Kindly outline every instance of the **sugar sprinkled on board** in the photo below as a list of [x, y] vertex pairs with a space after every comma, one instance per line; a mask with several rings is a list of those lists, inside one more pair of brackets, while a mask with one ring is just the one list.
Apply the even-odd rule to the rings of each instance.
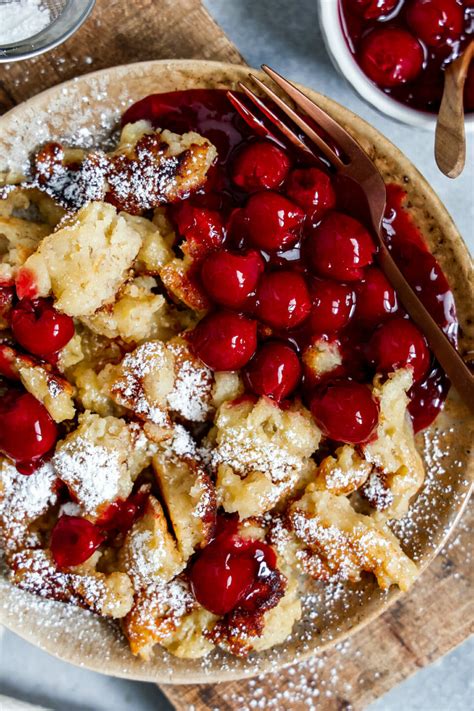
[[34, 36], [46, 27], [51, 22], [51, 16], [49, 8], [42, 3], [41, 0], [13, 0], [6, 3], [0, 3], [0, 44], [9, 44], [16, 43]]

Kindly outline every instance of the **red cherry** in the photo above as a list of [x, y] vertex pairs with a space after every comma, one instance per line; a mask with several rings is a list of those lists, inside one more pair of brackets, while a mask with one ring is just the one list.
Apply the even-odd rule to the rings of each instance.
[[399, 2], [399, 0], [350, 0], [349, 5], [354, 11], [365, 19], [370, 20], [376, 20], [391, 13], [395, 9]]
[[207, 365], [214, 370], [219, 371], [239, 370], [248, 362], [256, 350], [257, 342], [257, 326], [256, 322], [236, 313], [225, 311], [217, 311], [206, 316], [195, 328], [190, 334], [190, 341], [195, 354]]
[[378, 404], [374, 399], [370, 390], [366, 385], [348, 380], [340, 380], [329, 384], [316, 392], [311, 401], [311, 411], [316, 422], [325, 435], [336, 441], [351, 444], [360, 444], [369, 441], [373, 436], [378, 423]]
[[313, 222], [319, 221], [324, 214], [329, 210], [334, 208], [336, 204], [336, 195], [329, 175], [317, 168], [306, 168], [304, 169], [295, 169], [290, 172], [286, 186], [286, 194], [310, 216]]
[[386, 319], [398, 310], [398, 303], [395, 291], [381, 270], [373, 266], [365, 271], [363, 281], [356, 285], [357, 300], [356, 305], [355, 315], [357, 319], [367, 325], [374, 327]]
[[308, 255], [314, 270], [319, 275], [343, 281], [352, 281], [362, 279], [362, 268], [372, 263], [375, 250], [375, 245], [369, 233], [362, 224], [350, 216], [337, 212], [331, 212], [323, 218], [321, 224], [312, 230], [307, 241]]
[[391, 27], [372, 30], [363, 40], [360, 61], [362, 69], [369, 78], [379, 86], [386, 88], [397, 86], [414, 80], [423, 69], [424, 55], [423, 48], [416, 38], [405, 30]]
[[292, 271], [277, 271], [265, 274], [261, 277], [257, 291], [257, 304], [256, 313], [263, 322], [274, 328], [281, 329], [288, 329], [296, 327], [307, 318], [311, 310], [311, 302], [307, 286], [304, 277], [299, 273]]
[[218, 615], [223, 615], [234, 609], [250, 590], [255, 580], [255, 562], [251, 557], [235, 555], [234, 549], [220, 544], [218, 538], [204, 549], [197, 559], [192, 568], [190, 577], [192, 590], [197, 601], [208, 610]]
[[237, 254], [224, 250], [209, 254], [204, 260], [201, 271], [201, 277], [203, 285], [209, 296], [215, 303], [232, 308], [239, 308], [245, 305], [250, 295], [255, 292], [258, 280], [264, 269], [264, 262], [262, 256], [255, 250]]
[[45, 407], [30, 393], [23, 393], [12, 390], [4, 394], [0, 400], [0, 451], [17, 462], [26, 462], [37, 459], [50, 450], [55, 444], [58, 434], [57, 427]]
[[49, 300], [43, 299], [30, 300], [24, 298], [13, 308], [11, 316], [11, 326], [14, 335], [19, 344], [29, 352], [39, 356], [46, 357], [60, 350], [71, 340], [75, 332], [74, 323], [71, 317], [56, 311]]
[[261, 588], [268, 576], [276, 565], [276, 557], [272, 548], [265, 543], [240, 538], [236, 535], [230, 536], [224, 532], [211, 542], [198, 554], [190, 572], [191, 588], [196, 599], [203, 607], [217, 615], [225, 615], [239, 606], [252, 611], [255, 607], [255, 602], [262, 603]]
[[219, 248], [225, 240], [225, 231], [221, 216], [218, 211], [203, 207], [197, 207], [193, 205], [187, 200], [172, 207], [171, 213], [179, 233], [186, 241], [186, 251], [195, 258], [199, 258], [211, 251]]
[[293, 348], [281, 342], [266, 342], [257, 352], [246, 368], [245, 374], [246, 380], [251, 390], [256, 394], [271, 397], [278, 401], [287, 397], [298, 385], [301, 375], [301, 363]]
[[456, 0], [413, 0], [407, 5], [406, 16], [408, 24], [412, 30], [426, 45], [436, 47], [458, 38], [463, 29], [464, 15], [462, 5]]
[[350, 320], [354, 310], [355, 298], [354, 290], [350, 286], [330, 280], [315, 279], [311, 286], [312, 308], [309, 323], [309, 328], [312, 333], [333, 333], [343, 328]]
[[430, 363], [430, 353], [424, 336], [412, 322], [402, 318], [394, 318], [384, 324], [373, 334], [368, 347], [370, 360], [375, 366], [378, 372], [387, 373], [409, 366], [413, 368], [414, 382], [421, 380], [426, 373]]
[[276, 251], [292, 247], [300, 239], [305, 215], [301, 208], [280, 194], [270, 191], [263, 191], [251, 196], [244, 210], [245, 224], [249, 239], [253, 246], [269, 251]]
[[148, 492], [144, 492], [139, 490], [126, 500], [118, 499], [110, 504], [101, 515], [96, 524], [99, 529], [109, 532], [118, 533], [116, 532], [124, 533], [128, 531], [136, 520], [142, 513], [148, 497]]
[[232, 166], [232, 179], [235, 185], [248, 192], [253, 192], [264, 189], [271, 189], [278, 188], [286, 178], [290, 167], [290, 161], [286, 153], [279, 147], [270, 141], [258, 140], [248, 144], [239, 151]]
[[51, 536], [50, 547], [53, 558], [56, 564], [60, 568], [66, 568], [79, 565], [89, 559], [91, 556], [104, 541], [104, 537], [99, 528], [86, 519], [75, 516], [64, 515], [59, 518], [52, 531]]

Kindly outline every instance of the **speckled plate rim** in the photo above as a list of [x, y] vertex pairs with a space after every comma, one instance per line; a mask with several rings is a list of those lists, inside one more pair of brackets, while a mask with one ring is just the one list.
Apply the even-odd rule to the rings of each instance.
[[[117, 641], [110, 625], [81, 610], [48, 601], [41, 601], [17, 590], [2, 577], [0, 581], [0, 622], [20, 636], [60, 659], [109, 675], [162, 683], [212, 683], [248, 677], [301, 661], [341, 641], [375, 619], [403, 595], [393, 588], [386, 596], [375, 596], [357, 609], [331, 639], [323, 641], [314, 637], [301, 651], [298, 639], [272, 651], [254, 655], [248, 660], [233, 660], [230, 668], [228, 656], [219, 653], [207, 667], [190, 660], [178, 660], [158, 651], [148, 663], [133, 658], [122, 641]], [[202, 60], [158, 60], [114, 67], [80, 77], [47, 90], [18, 106], [0, 118], [0, 155], [18, 165], [36, 145], [47, 139], [89, 132], [102, 139], [110, 132], [111, 125], [128, 104], [150, 93], [184, 88], [235, 88], [238, 81], [247, 79], [249, 67]], [[444, 206], [424, 178], [404, 155], [377, 130], [347, 109], [317, 92], [305, 89], [309, 96], [354, 134], [385, 176], [407, 189], [410, 209], [451, 282], [462, 328], [461, 351], [473, 351], [474, 327], [470, 306], [474, 300], [472, 265], [468, 250]], [[462, 456], [463, 484], [456, 489], [458, 496], [447, 502], [445, 515], [433, 541], [419, 561], [420, 570], [426, 568], [446, 541], [462, 514], [470, 494], [474, 460], [464, 443], [471, 438], [472, 419], [453, 392], [435, 426], [441, 432], [453, 432], [452, 441]], [[72, 620], [74, 625], [91, 624], [103, 633], [104, 643], [96, 650], [93, 641], [83, 639], [68, 630]], [[52, 616], [54, 633], [34, 617], [41, 606], [46, 614]], [[104, 124], [103, 113], [112, 106], [116, 114]], [[83, 107], [85, 122], [81, 122], [77, 107]], [[60, 127], [69, 119], [66, 131]], [[0, 171], [6, 167], [0, 157]]]

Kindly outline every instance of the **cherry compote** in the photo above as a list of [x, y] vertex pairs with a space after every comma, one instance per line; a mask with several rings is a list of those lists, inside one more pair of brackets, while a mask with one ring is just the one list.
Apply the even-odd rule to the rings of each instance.
[[317, 275], [343, 281], [357, 281], [361, 279], [363, 274], [363, 268], [372, 263], [375, 251], [375, 245], [368, 231], [359, 221], [348, 215], [334, 211], [327, 214], [319, 225], [311, 230], [307, 242], [308, 257], [314, 271]]
[[264, 274], [260, 280], [257, 292], [257, 306], [256, 311], [257, 315], [262, 322], [277, 329], [292, 329], [299, 325], [309, 316], [311, 309], [311, 302], [306, 282], [303, 275], [295, 271], [283, 270]]
[[296, 168], [290, 172], [286, 185], [286, 194], [298, 205], [303, 209], [313, 223], [319, 221], [324, 215], [328, 211], [335, 208], [336, 204], [336, 195], [331, 178], [326, 172], [314, 167], [307, 168]]
[[363, 280], [355, 286], [356, 294], [356, 299], [355, 318], [367, 326], [371, 326], [375, 327], [397, 312], [398, 308], [398, 301], [395, 291], [381, 270], [376, 267], [369, 267], [364, 274]]
[[91, 556], [104, 541], [105, 539], [103, 534], [98, 527], [86, 519], [76, 516], [62, 515], [58, 520], [53, 529], [51, 534], [50, 547], [53, 558], [56, 564], [60, 568], [67, 568], [76, 566], [81, 564], [88, 560]]
[[32, 473], [35, 467], [27, 466], [35, 463], [55, 445], [58, 435], [57, 426], [42, 403], [29, 393], [11, 388], [0, 397], [0, 451], [12, 459], [23, 473]]
[[413, 371], [413, 378], [415, 382], [421, 380], [425, 375], [430, 364], [430, 356], [428, 347], [425, 337], [413, 323], [403, 318], [396, 318], [388, 321], [379, 327], [374, 333], [368, 345], [370, 357], [377, 371], [387, 374], [401, 368], [410, 367]]
[[[147, 119], [154, 125], [179, 132], [193, 130], [208, 137], [217, 147], [219, 155], [205, 188], [171, 211], [185, 250], [199, 261], [198, 275], [211, 303], [211, 310], [189, 336], [194, 351], [214, 370], [243, 369], [248, 391], [281, 400], [294, 394], [310, 404], [315, 383], [304, 376], [297, 379], [295, 361], [315, 339], [337, 339], [343, 364], [325, 379], [326, 385], [335, 377], [349, 377], [351, 383], [362, 385], [364, 397], [375, 372], [375, 358], [367, 348], [378, 328], [405, 315], [390, 284], [377, 266], [376, 246], [359, 214], [357, 199], [321, 164], [309, 165], [290, 147], [261, 138], [264, 128], [246, 125], [221, 90], [191, 90], [147, 97], [127, 110], [122, 122]], [[386, 213], [383, 225], [387, 243], [402, 271], [450, 339], [455, 343], [458, 327], [452, 292], [435, 258], [430, 254], [404, 203], [406, 196], [402, 188], [388, 184]], [[363, 39], [372, 30], [393, 27], [415, 36], [405, 17], [407, 2], [386, 0], [343, 0], [343, 14], [354, 40], [351, 46], [356, 54]], [[450, 389], [448, 380], [430, 354], [426, 374], [411, 388], [409, 409], [416, 430], [431, 424]], [[427, 71], [436, 64], [434, 54], [446, 51], [442, 48], [427, 48], [421, 38], [414, 39], [423, 46], [424, 58], [420, 79], [384, 90], [401, 99], [416, 87], [416, 100], [425, 107], [425, 85], [429, 86]], [[408, 361], [405, 354], [387, 365], [399, 368]], [[458, 41], [461, 48], [465, 43], [465, 27]], [[425, 351], [419, 346], [423, 368], [426, 364]]]
[[251, 391], [258, 395], [268, 396], [278, 401], [288, 397], [296, 388], [300, 381], [302, 368], [299, 357], [293, 348], [287, 344], [277, 341], [268, 341], [262, 345], [245, 369], [244, 374], [247, 384]]
[[[448, 65], [461, 54], [473, 38], [474, 30], [474, 4], [469, 0], [364, 0], [340, 0], [340, 13], [343, 30], [348, 46], [356, 61], [368, 77], [384, 92], [402, 103], [425, 112], [438, 113], [444, 86], [444, 73]], [[471, 62], [464, 90], [464, 105], [466, 113], [474, 111], [474, 66]]]
[[239, 607], [250, 611], [258, 606], [259, 598], [262, 592], [262, 588], [271, 577], [276, 568], [276, 555], [273, 549], [266, 543], [241, 537], [237, 530], [238, 522], [231, 519], [213, 541], [197, 554], [190, 570], [191, 588], [196, 599], [204, 608], [217, 615], [224, 615]]
[[262, 191], [251, 196], [244, 209], [243, 214], [244, 225], [251, 245], [257, 248], [271, 252], [290, 248], [301, 238], [305, 214], [300, 207], [281, 194], [271, 191]]
[[234, 312], [221, 310], [214, 312], [205, 317], [189, 335], [191, 346], [197, 356], [207, 365], [215, 371], [227, 371], [238, 370], [246, 365], [255, 352], [257, 345], [257, 322]]
[[399, 0], [347, 0], [348, 7], [355, 13], [366, 20], [374, 20], [379, 19], [388, 15], [395, 9], [399, 2]]
[[270, 141], [256, 140], [244, 145], [237, 153], [233, 161], [231, 173], [233, 182], [236, 186], [247, 192], [254, 192], [264, 189], [275, 189], [281, 186], [288, 174], [291, 163], [288, 154], [279, 147]]
[[10, 316], [12, 332], [17, 342], [28, 352], [41, 357], [47, 359], [67, 345], [75, 333], [74, 323], [71, 317], [56, 310], [49, 299], [22, 299], [13, 308]]
[[249, 303], [249, 298], [255, 293], [260, 276], [264, 269], [264, 261], [260, 253], [254, 250], [249, 250], [245, 252], [233, 252], [226, 250], [210, 253], [204, 260], [201, 269], [201, 279], [204, 287], [210, 299], [215, 303], [233, 309], [239, 309]]
[[313, 334], [329, 334], [337, 332], [344, 328], [349, 322], [354, 312], [355, 302], [355, 291], [350, 285], [330, 280], [316, 279], [312, 283], [310, 289], [312, 307], [309, 322], [309, 328]]
[[148, 496], [148, 491], [139, 490], [126, 499], [118, 499], [112, 502], [102, 513], [96, 523], [97, 527], [108, 534], [125, 533], [131, 528], [133, 524], [141, 515], [145, 506]]
[[369, 442], [374, 436], [378, 421], [379, 406], [367, 385], [349, 380], [338, 380], [324, 386], [315, 393], [311, 401], [311, 411], [317, 423], [325, 435], [334, 441], [352, 444], [360, 444]]

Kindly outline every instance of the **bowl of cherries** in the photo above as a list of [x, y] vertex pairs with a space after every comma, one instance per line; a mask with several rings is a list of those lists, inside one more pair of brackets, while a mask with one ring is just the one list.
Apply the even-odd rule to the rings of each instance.
[[[474, 0], [319, 0], [320, 24], [328, 51], [335, 65], [363, 98], [379, 110], [395, 119], [409, 124], [434, 130], [444, 87], [444, 73], [447, 66], [459, 56], [474, 37]], [[467, 127], [474, 128], [474, 63], [471, 63], [464, 90], [464, 105]]]

